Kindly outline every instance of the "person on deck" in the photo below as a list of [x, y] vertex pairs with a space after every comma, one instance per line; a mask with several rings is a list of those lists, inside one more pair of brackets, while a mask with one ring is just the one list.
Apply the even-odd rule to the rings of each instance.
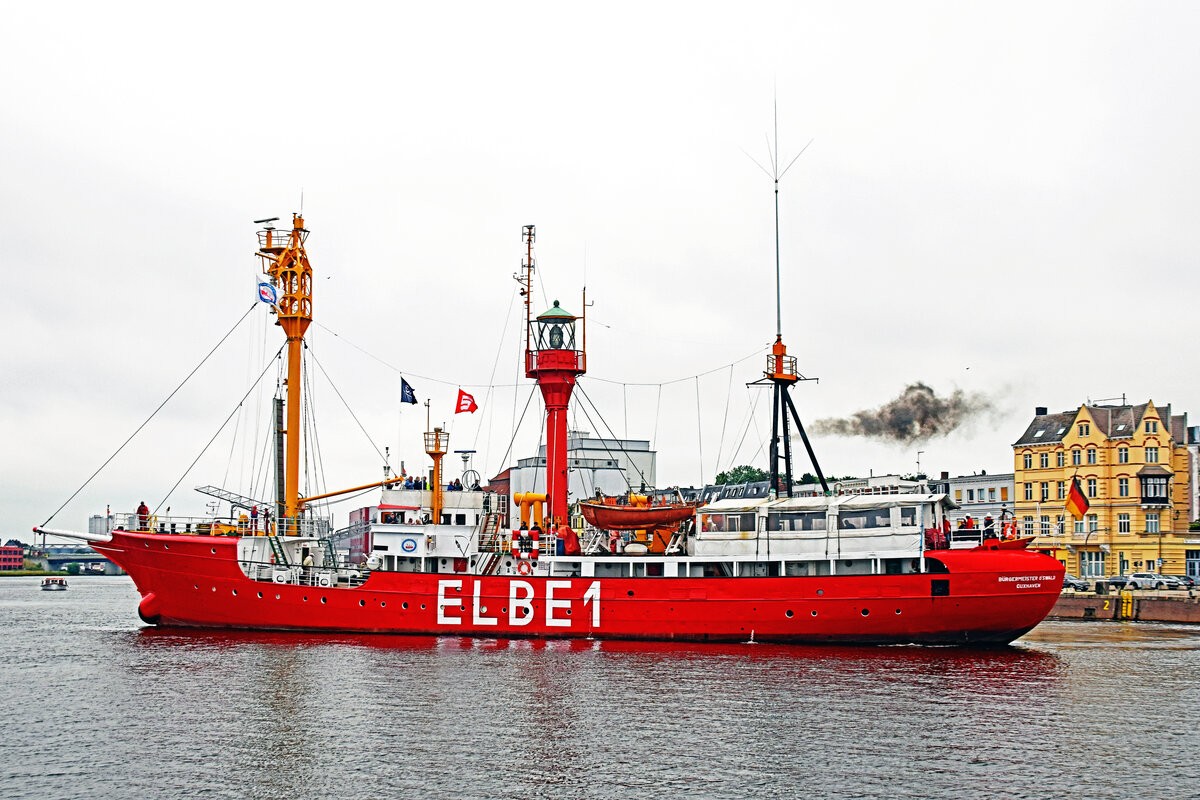
[[993, 536], [994, 532], [994, 520], [990, 515], [986, 515], [983, 521], [983, 529], [985, 538], [989, 538]]
[[965, 519], [965, 528], [968, 530], [975, 530], [975, 524], [973, 519], [969, 514]]
[[303, 559], [302, 560], [303, 573], [305, 582], [310, 582], [310, 578], [314, 561], [311, 554], [307, 547], [302, 550]]
[[942, 528], [943, 534], [948, 538], [951, 532], [951, 525], [948, 517], [943, 517], [943, 521]]
[[149, 510], [144, 501], [141, 501], [136, 511], [138, 519], [138, 530], [143, 531], [148, 530]]
[[581, 549], [577, 534], [571, 527], [563, 523], [558, 528], [557, 533], [559, 540], [563, 542], [563, 555], [568, 556], [576, 556], [581, 554]]
[[250, 514], [250, 525], [251, 533], [257, 534], [258, 510], [257, 505], [253, 505]]

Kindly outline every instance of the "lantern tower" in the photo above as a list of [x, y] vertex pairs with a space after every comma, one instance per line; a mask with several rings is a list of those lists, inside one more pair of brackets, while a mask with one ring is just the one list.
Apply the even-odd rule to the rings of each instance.
[[[534, 268], [532, 248], [535, 237], [535, 227], [527, 224], [523, 231], [523, 240], [526, 245], [526, 256], [520, 277], [527, 315], [525, 367], [527, 377], [536, 380], [542, 393], [547, 415], [546, 430], [546, 489], [548, 522], [552, 525], [568, 522], [567, 410], [577, 377], [586, 372], [585, 338], [586, 321], [561, 308], [557, 299], [549, 310], [532, 319], [532, 275]], [[576, 323], [581, 321], [581, 340], [576, 339]]]

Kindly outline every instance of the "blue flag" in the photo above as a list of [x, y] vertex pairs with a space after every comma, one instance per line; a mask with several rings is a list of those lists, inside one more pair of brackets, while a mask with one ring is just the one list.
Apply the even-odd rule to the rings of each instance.
[[416, 404], [417, 402], [414, 391], [410, 384], [406, 380], [402, 378], [401, 395], [401, 403], [407, 403]]

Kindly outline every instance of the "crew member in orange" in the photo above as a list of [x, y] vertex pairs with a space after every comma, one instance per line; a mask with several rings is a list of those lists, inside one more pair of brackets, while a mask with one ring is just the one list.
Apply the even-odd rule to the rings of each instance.
[[557, 533], [560, 541], [563, 541], [563, 554], [567, 556], [573, 556], [582, 554], [577, 534], [572, 528], [564, 523], [560, 523]]
[[138, 530], [143, 531], [148, 530], [149, 510], [144, 501], [141, 501], [136, 511], [138, 519]]

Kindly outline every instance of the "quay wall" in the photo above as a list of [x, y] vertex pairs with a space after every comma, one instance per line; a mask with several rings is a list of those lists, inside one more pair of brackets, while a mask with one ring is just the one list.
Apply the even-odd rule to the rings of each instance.
[[1055, 619], [1067, 619], [1166, 622], [1200, 624], [1200, 598], [1185, 596], [1138, 596], [1133, 591], [1100, 595], [1086, 594], [1064, 594], [1057, 602], [1048, 616]]

